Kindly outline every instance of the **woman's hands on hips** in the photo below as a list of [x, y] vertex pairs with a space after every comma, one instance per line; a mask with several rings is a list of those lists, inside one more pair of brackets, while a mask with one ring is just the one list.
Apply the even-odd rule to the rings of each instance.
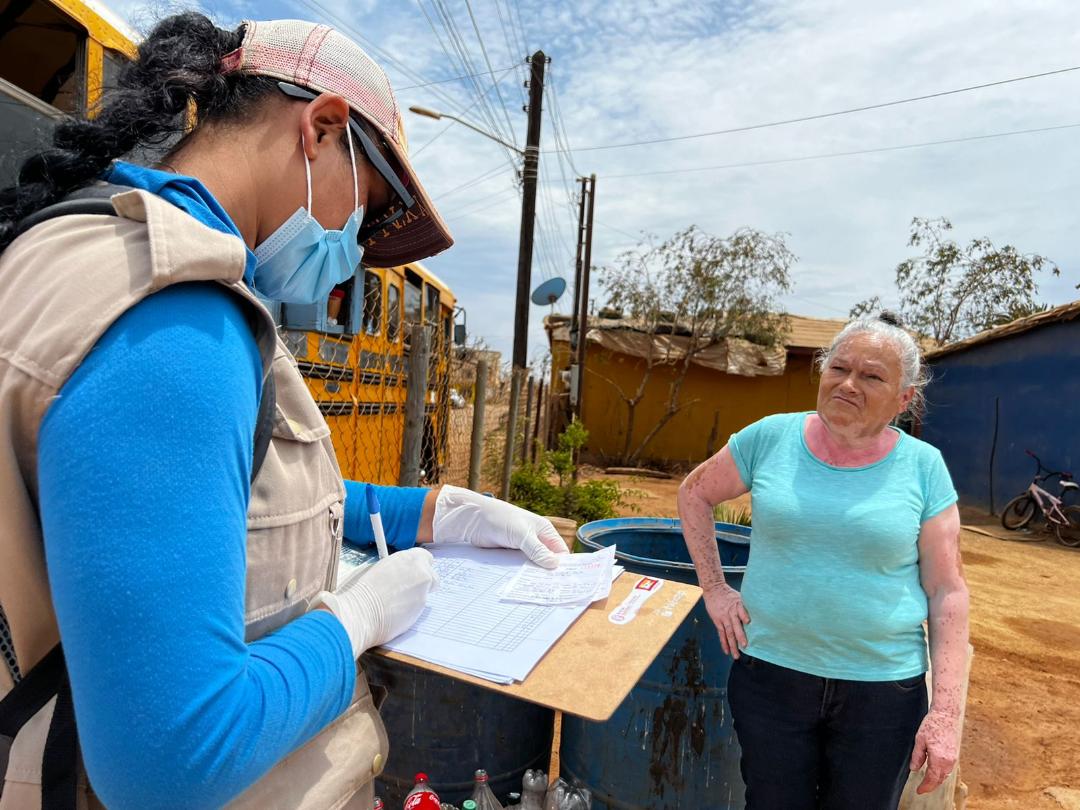
[[743, 604], [740, 593], [726, 584], [719, 584], [705, 591], [704, 598], [708, 612], [717, 629], [724, 653], [738, 659], [740, 654], [739, 650], [748, 644], [744, 626], [750, 622], [750, 617]]
[[960, 720], [959, 713], [936, 710], [932, 708], [923, 720], [918, 731], [909, 767], [913, 772], [927, 763], [927, 769], [923, 780], [917, 789], [918, 794], [929, 793], [941, 785], [955, 767], [958, 760], [960, 729]]
[[555, 568], [559, 565], [558, 555], [569, 551], [564, 541], [550, 521], [512, 504], [459, 487], [447, 485], [441, 488], [435, 502], [432, 530], [433, 543], [454, 542], [465, 542], [479, 547], [520, 549], [529, 559], [545, 568]]

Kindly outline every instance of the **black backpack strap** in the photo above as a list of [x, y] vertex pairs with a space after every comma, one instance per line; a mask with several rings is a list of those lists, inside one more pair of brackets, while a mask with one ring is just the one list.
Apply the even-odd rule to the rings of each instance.
[[[115, 195], [133, 190], [133, 187], [100, 182], [75, 191], [59, 202], [41, 209], [21, 220], [16, 233], [20, 234], [45, 221], [61, 216], [76, 214], [117, 215], [110, 199]], [[251, 473], [251, 482], [255, 480], [263, 462], [271, 440], [276, 408], [276, 393], [272, 373], [268, 373], [264, 380], [262, 395], [260, 399], [253, 444], [253, 461]], [[264, 339], [260, 322], [250, 319], [260, 352], [266, 357], [273, 358], [274, 342]]]
[[57, 693], [57, 698], [43, 753], [42, 772], [42, 810], [69, 810], [77, 807], [78, 765], [78, 738], [70, 682], [65, 668]]
[[45, 221], [61, 216], [79, 214], [117, 215], [110, 198], [115, 195], [133, 190], [132, 187], [106, 183], [96, 183], [71, 193], [59, 202], [34, 212], [20, 221], [16, 231], [19, 235]]
[[43, 752], [42, 769], [42, 810], [71, 810], [76, 807], [78, 746], [74, 712], [69, 681], [61, 645], [57, 645], [0, 700], [0, 785], [6, 772], [11, 745], [22, 727], [34, 717], [55, 695], [56, 701]]
[[272, 371], [265, 376], [259, 406], [253, 444], [253, 460], [251, 474], [251, 482], [253, 483], [262, 465], [271, 441], [276, 411], [276, 388]]

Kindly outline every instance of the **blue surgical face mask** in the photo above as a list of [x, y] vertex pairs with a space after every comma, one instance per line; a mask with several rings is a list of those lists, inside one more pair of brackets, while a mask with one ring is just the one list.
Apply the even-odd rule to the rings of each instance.
[[334, 287], [350, 278], [358, 268], [362, 257], [362, 251], [358, 243], [358, 234], [363, 212], [358, 200], [357, 172], [352, 137], [349, 133], [348, 140], [354, 185], [354, 210], [341, 230], [325, 230], [311, 214], [312, 195], [310, 162], [304, 150], [307, 185], [307, 206], [299, 209], [253, 250], [257, 261], [252, 284], [258, 293], [271, 300], [297, 304], [312, 304], [328, 296]]

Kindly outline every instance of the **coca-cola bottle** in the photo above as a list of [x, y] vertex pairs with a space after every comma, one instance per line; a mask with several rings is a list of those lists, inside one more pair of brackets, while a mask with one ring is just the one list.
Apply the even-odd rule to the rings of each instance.
[[404, 810], [440, 810], [440, 803], [438, 795], [428, 784], [428, 776], [424, 773], [417, 773], [414, 778], [415, 782], [413, 789], [407, 795], [404, 802]]
[[470, 799], [475, 803], [476, 810], [503, 810], [502, 806], [491, 789], [489, 783], [489, 778], [487, 772], [482, 769], [478, 769], [474, 775], [474, 790]]

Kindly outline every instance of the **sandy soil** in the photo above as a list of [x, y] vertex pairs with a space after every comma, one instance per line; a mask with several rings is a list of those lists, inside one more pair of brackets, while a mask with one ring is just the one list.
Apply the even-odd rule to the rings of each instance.
[[[961, 760], [961, 778], [969, 788], [968, 809], [979, 810], [1080, 810], [1080, 551], [1063, 548], [1038, 531], [1018, 535], [1002, 530], [994, 518], [964, 511], [965, 529], [960, 539], [971, 596], [971, 640], [975, 647]], [[680, 479], [659, 480], [625, 476], [604, 476], [598, 471], [589, 471], [589, 477], [611, 478], [633, 491], [624, 514], [677, 516], [675, 498]]]

